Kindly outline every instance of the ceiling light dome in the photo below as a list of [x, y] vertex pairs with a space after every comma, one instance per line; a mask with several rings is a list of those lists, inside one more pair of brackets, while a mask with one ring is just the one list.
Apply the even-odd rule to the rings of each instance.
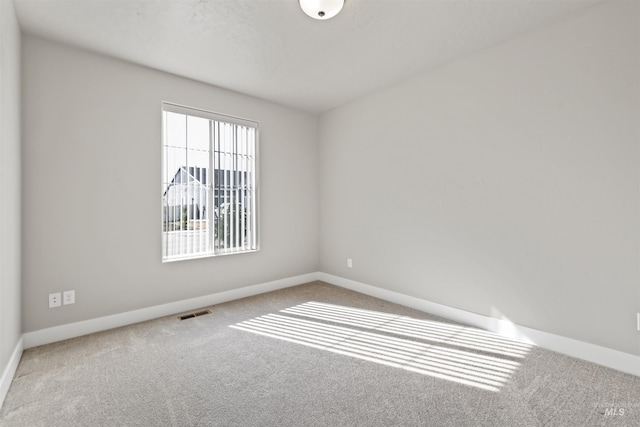
[[341, 10], [344, 4], [344, 0], [299, 0], [302, 10], [309, 16], [315, 19], [324, 20], [331, 18], [338, 14]]

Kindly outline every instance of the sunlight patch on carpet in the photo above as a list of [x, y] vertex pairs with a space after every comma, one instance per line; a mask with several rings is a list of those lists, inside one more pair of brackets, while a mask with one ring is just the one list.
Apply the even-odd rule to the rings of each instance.
[[[494, 392], [498, 392], [520, 365], [517, 359], [525, 357], [529, 346], [472, 328], [437, 322], [414, 319], [404, 316], [314, 302], [309, 302], [280, 311], [284, 314], [269, 314], [235, 324], [232, 328], [394, 367]], [[324, 322], [329, 322], [377, 331], [370, 332]]]
[[518, 358], [524, 358], [530, 350], [531, 345], [516, 341], [507, 339], [496, 334], [470, 327], [434, 321], [415, 319], [406, 316], [316, 302], [308, 302], [281, 311], [281, 312], [369, 329], [437, 342], [465, 348]]

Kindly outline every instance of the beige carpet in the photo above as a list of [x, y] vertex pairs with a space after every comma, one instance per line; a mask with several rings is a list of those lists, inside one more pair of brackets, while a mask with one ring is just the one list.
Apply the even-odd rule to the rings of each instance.
[[172, 316], [27, 350], [24, 354], [0, 414], [0, 426], [490, 426], [640, 426], [640, 378], [450, 322], [423, 313], [326, 284], [317, 282], [210, 307], [212, 313], [182, 321]]

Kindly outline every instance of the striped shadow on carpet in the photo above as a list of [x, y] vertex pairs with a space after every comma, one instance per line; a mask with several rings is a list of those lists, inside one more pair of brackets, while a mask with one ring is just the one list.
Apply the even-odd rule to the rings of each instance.
[[498, 392], [520, 366], [519, 360], [525, 358], [531, 347], [527, 344], [503, 338], [495, 334], [468, 327], [428, 320], [415, 319], [407, 316], [310, 301], [281, 310], [279, 314], [270, 313], [229, 326], [232, 328], [397, 368], [494, 392]]

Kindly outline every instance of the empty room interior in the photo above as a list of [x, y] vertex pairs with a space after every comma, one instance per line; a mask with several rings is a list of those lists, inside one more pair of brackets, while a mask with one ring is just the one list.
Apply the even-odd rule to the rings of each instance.
[[0, 426], [190, 426], [419, 425], [442, 426], [640, 426], [640, 1], [629, 0], [0, 0]]

